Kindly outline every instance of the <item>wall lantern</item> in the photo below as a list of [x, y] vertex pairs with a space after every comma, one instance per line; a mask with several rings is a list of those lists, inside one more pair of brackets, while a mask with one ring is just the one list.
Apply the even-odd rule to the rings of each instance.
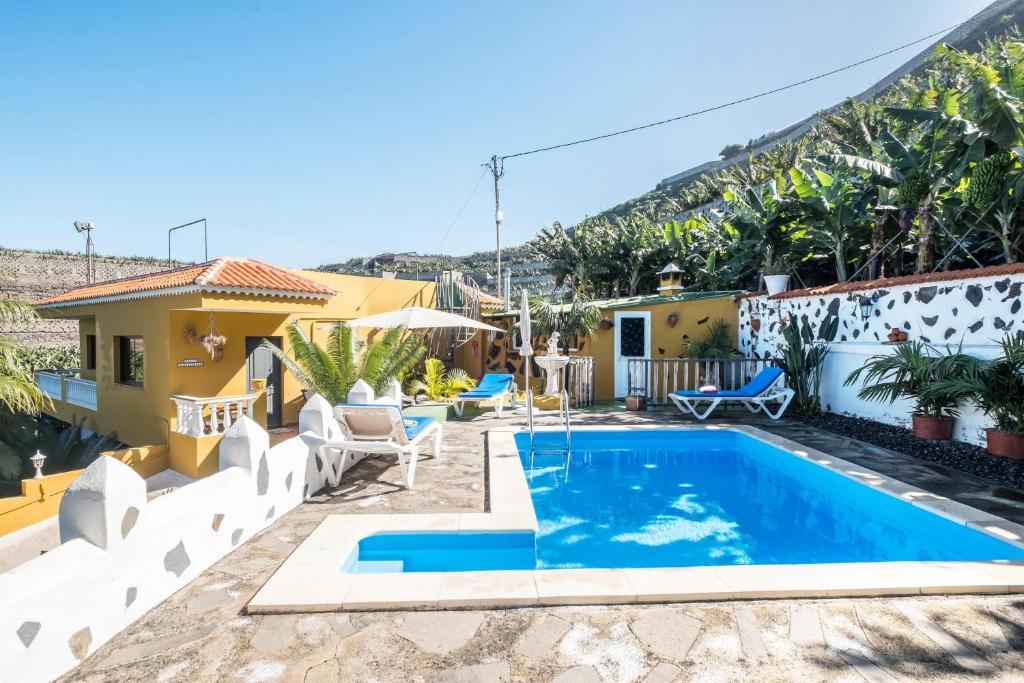
[[36, 470], [34, 477], [35, 479], [39, 479], [43, 477], [42, 471], [42, 467], [45, 460], [46, 456], [41, 453], [41, 451], [37, 450], [36, 454], [30, 457], [30, 461]]
[[872, 295], [871, 297], [865, 296], [861, 296], [858, 303], [862, 320], [868, 320], [870, 317], [878, 295]]

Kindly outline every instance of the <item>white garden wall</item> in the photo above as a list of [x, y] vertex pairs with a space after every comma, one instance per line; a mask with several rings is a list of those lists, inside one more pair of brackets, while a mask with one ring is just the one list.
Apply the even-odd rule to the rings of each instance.
[[333, 465], [320, 460], [318, 445], [341, 434], [327, 401], [315, 396], [300, 413], [300, 435], [270, 448], [267, 432], [247, 417], [236, 422], [225, 435], [220, 448], [221, 471], [147, 503], [144, 484], [134, 471], [112, 458], [102, 457], [85, 470], [63, 497], [60, 514], [63, 543], [55, 549], [0, 576], [0, 679], [7, 681], [47, 681], [71, 669], [116, 634], [199, 575], [204, 570], [323, 487]]
[[[844, 387], [844, 379], [872, 355], [893, 353], [893, 345], [886, 342], [891, 326], [906, 330], [910, 340], [925, 341], [941, 351], [961, 346], [964, 352], [986, 358], [999, 354], [997, 342], [1004, 334], [1024, 329], [1023, 297], [1024, 265], [1018, 265], [876, 281], [868, 288], [851, 290], [852, 286], [837, 286], [788, 292], [773, 297], [751, 296], [740, 299], [738, 314], [740, 350], [746, 357], [775, 358], [784, 342], [780, 331], [784, 319], [805, 316], [817, 332], [822, 322], [831, 317], [839, 318], [839, 330], [824, 369], [821, 394], [824, 409], [832, 412], [863, 417], [890, 424], [909, 426], [912, 403], [885, 404], [863, 401], [856, 396], [861, 385]], [[984, 429], [992, 424], [971, 406], [964, 406], [954, 432], [957, 439], [977, 444], [984, 444]], [[862, 296], [874, 300], [868, 320], [862, 319], [859, 303]]]

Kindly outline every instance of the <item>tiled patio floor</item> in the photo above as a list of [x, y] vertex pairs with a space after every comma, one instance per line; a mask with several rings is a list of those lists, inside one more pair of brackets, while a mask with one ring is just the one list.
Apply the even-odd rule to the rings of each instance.
[[[348, 474], [342, 486], [301, 506], [221, 561], [93, 655], [64, 680], [117, 681], [273, 681], [568, 681], [779, 680], [1021, 680], [1024, 663], [1024, 596], [802, 600], [610, 607], [578, 607], [446, 612], [399, 612], [244, 616], [244, 605], [291, 551], [328, 514], [482, 511], [484, 506], [483, 433], [487, 428], [520, 423], [522, 419], [477, 419], [446, 424], [444, 459], [421, 461], [415, 491], [402, 490], [397, 465], [386, 459], [367, 459]], [[768, 424], [757, 424], [791, 439], [1020, 522], [1024, 517], [1019, 501], [1024, 495], [977, 479], [792, 422]], [[681, 420], [669, 412], [624, 413], [616, 411], [579, 414], [575, 423], [625, 424]]]

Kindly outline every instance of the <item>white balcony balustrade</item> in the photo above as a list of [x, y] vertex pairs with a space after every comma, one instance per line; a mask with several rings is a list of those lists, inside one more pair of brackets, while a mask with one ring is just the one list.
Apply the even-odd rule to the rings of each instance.
[[41, 370], [36, 372], [36, 382], [42, 392], [53, 401], [67, 403], [94, 411], [97, 409], [96, 381], [81, 378], [78, 370]]
[[205, 398], [183, 395], [170, 396], [176, 407], [176, 432], [187, 436], [198, 437], [223, 433], [243, 414], [251, 418], [253, 417], [253, 406], [258, 394], [254, 393], [245, 395]]
[[65, 380], [65, 390], [66, 402], [95, 411], [97, 408], [97, 402], [96, 385], [95, 381], [78, 378], [67, 377]]
[[42, 392], [49, 398], [54, 401], [63, 401], [63, 378], [61, 373], [57, 371], [47, 370], [43, 370], [35, 372], [36, 383]]

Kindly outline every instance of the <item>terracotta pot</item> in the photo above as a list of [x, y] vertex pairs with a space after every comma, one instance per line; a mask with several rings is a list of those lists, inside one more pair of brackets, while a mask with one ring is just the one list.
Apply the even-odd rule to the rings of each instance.
[[951, 439], [954, 422], [954, 418], [950, 417], [935, 417], [919, 415], [912, 415], [912, 430], [914, 435], [919, 438], [929, 440], [947, 440]]
[[1016, 460], [1024, 460], [1024, 433], [1012, 433], [1002, 432], [994, 429], [986, 430], [987, 448], [988, 452], [994, 455]]

